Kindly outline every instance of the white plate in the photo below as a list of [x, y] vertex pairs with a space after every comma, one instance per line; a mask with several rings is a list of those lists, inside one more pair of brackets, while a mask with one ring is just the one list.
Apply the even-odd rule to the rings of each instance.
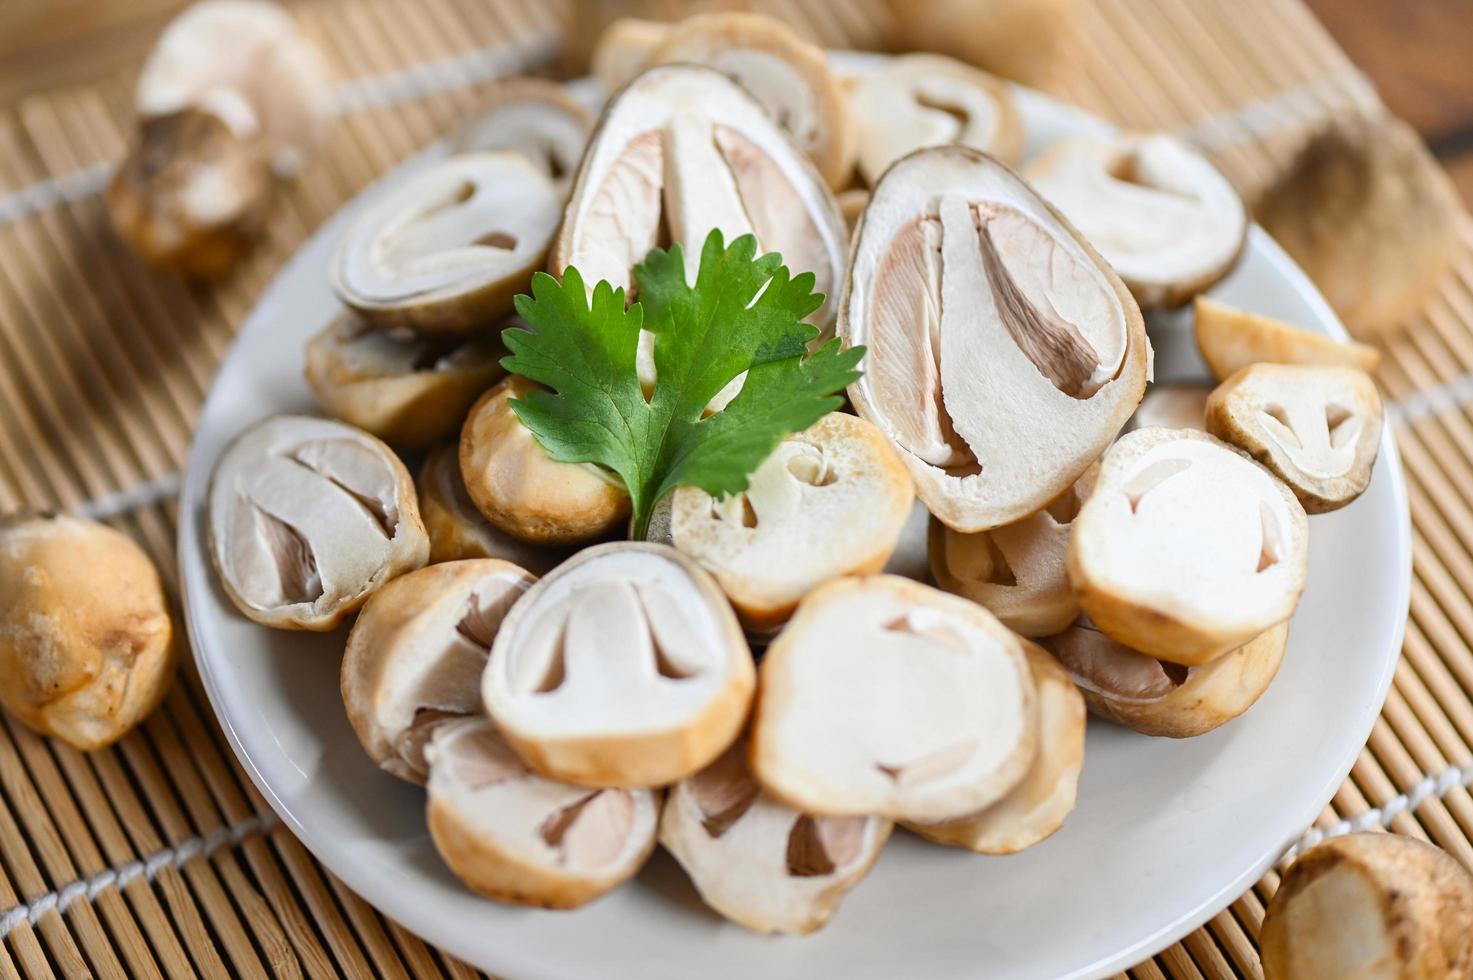
[[[244, 426], [268, 414], [316, 410], [301, 377], [301, 343], [336, 307], [326, 281], [326, 262], [351, 205], [320, 229], [266, 291], [228, 354], [200, 417], [183, 492], [180, 556], [190, 640], [209, 695], [236, 753], [271, 805], [318, 858], [365, 899], [430, 942], [488, 971], [512, 978], [704, 977], [1015, 978], [1103, 977], [1135, 963], [1190, 932], [1246, 890], [1326, 805], [1360, 751], [1384, 699], [1400, 645], [1411, 580], [1408, 513], [1399, 462], [1387, 430], [1371, 486], [1357, 502], [1334, 514], [1312, 518], [1310, 582], [1291, 629], [1288, 653], [1277, 681], [1248, 715], [1207, 736], [1178, 743], [1091, 722], [1077, 808], [1057, 835], [1018, 856], [984, 859], [897, 833], [872, 872], [823, 931], [805, 939], [758, 937], [707, 912], [674, 861], [661, 853], [634, 883], [575, 913], [504, 907], [472, 896], [441, 864], [424, 829], [422, 792], [381, 773], [365, 758], [340, 708], [337, 668], [345, 632], [323, 635], [271, 631], [242, 618], [217, 586], [208, 558], [204, 511], [209, 476], [221, 448]], [[1334, 315], [1302, 274], [1264, 234], [1254, 229], [1240, 267], [1213, 293], [1228, 302], [1343, 337]], [[1186, 316], [1154, 320], [1157, 378], [1167, 380], [1201, 374]], [[1030, 95], [1024, 113], [1033, 133], [1100, 131], [1104, 124]], [[911, 535], [911, 561], [925, 547]]]

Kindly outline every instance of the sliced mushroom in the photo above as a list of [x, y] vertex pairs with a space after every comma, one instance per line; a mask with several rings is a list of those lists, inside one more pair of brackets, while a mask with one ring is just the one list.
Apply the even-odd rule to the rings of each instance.
[[1207, 400], [1213, 389], [1209, 383], [1194, 382], [1154, 383], [1149, 386], [1141, 403], [1127, 425], [1127, 431], [1151, 427], [1160, 427], [1174, 429], [1204, 429]]
[[241, 433], [222, 453], [213, 472], [209, 496], [211, 555], [225, 591], [245, 616], [270, 627], [329, 631], [388, 580], [426, 563], [429, 548], [409, 473], [390, 449], [377, 438], [341, 422], [282, 414], [258, 422]]
[[738, 742], [710, 766], [676, 784], [669, 793], [661, 818], [660, 841], [683, 866], [705, 903], [729, 920], [761, 933], [809, 934], [825, 925], [847, 893], [867, 874], [891, 833], [891, 822], [871, 816], [825, 817], [802, 814], [765, 795], [747, 769], [745, 741]]
[[947, 146], [917, 151], [889, 168], [859, 224], [839, 316], [839, 333], [848, 345], [868, 345], [864, 377], [848, 389], [858, 413], [887, 432], [911, 470], [918, 494], [938, 520], [968, 533], [1012, 523], [1038, 510], [1067, 489], [1104, 450], [1139, 402], [1145, 387], [1149, 347], [1139, 309], [1116, 275], [1050, 206], [1007, 169], [969, 147]]
[[424, 754], [429, 763], [427, 819], [432, 840], [445, 863], [473, 892], [498, 901], [555, 909], [573, 909], [607, 893], [635, 875], [655, 848], [660, 806], [654, 792], [641, 789], [592, 789], [549, 780], [531, 772], [485, 718], [464, 718], [438, 726]]
[[913, 54], [892, 58], [882, 69], [853, 79], [848, 101], [858, 126], [858, 168], [865, 182], [873, 187], [893, 162], [919, 148], [958, 143], [978, 149], [1005, 163], [1014, 164], [1023, 156], [1024, 129], [1009, 86], [983, 71], [941, 55]]
[[936, 824], [907, 823], [907, 828], [933, 842], [966, 848], [980, 854], [1004, 855], [1018, 852], [1043, 840], [1059, 829], [1075, 804], [1078, 780], [1084, 760], [1086, 717], [1084, 700], [1066, 672], [1040, 646], [1024, 641], [1023, 646], [1038, 694], [1038, 751], [1025, 777], [1010, 793], [981, 812], [960, 820]]
[[933, 518], [928, 535], [928, 557], [933, 578], [940, 588], [983, 605], [1010, 629], [1026, 637], [1048, 636], [1065, 629], [1079, 613], [1064, 567], [1071, 524], [1091, 489], [1099, 468], [1092, 466], [1075, 484], [1041, 510], [1013, 524], [970, 534], [954, 531]]
[[840, 575], [876, 572], [887, 563], [913, 507], [914, 490], [908, 473], [881, 432], [863, 419], [833, 412], [806, 431], [786, 439], [751, 476], [748, 490], [718, 500], [697, 487], [680, 487], [672, 496], [669, 541], [715, 576], [749, 631], [768, 632], [786, 620], [800, 599], [817, 584]]
[[502, 81], [493, 86], [482, 104], [481, 114], [462, 128], [452, 141], [453, 152], [508, 151], [520, 153], [544, 173], [564, 195], [569, 189], [594, 123], [590, 113], [560, 85], [544, 79], [526, 77]]
[[1261, 362], [1354, 367], [1369, 373], [1374, 372], [1380, 361], [1380, 352], [1373, 347], [1352, 341], [1340, 341], [1267, 317], [1236, 309], [1200, 295], [1195, 302], [1195, 336], [1200, 353], [1215, 377], [1220, 381], [1253, 364]]
[[486, 708], [508, 742], [536, 770], [549, 777], [590, 786], [657, 786], [676, 781], [706, 766], [735, 740], [749, 710], [756, 677], [751, 654], [738, 624], [718, 586], [698, 565], [668, 546], [629, 542], [607, 544], [584, 550], [541, 580], [514, 607], [499, 631], [482, 687]]
[[457, 446], [440, 447], [428, 456], [420, 471], [417, 487], [420, 511], [430, 542], [429, 562], [434, 563], [481, 558], [503, 559], [538, 574], [544, 574], [567, 556], [565, 552], [531, 545], [505, 533], [489, 522], [475, 506], [465, 488], [460, 468]]
[[140, 547], [123, 534], [103, 524], [66, 515], [22, 513], [0, 517], [0, 705], [33, 730], [57, 738], [84, 752], [100, 748], [126, 735], [158, 705], [173, 679], [176, 661], [172, 618], [158, 571]]
[[669, 37], [673, 25], [665, 22], [634, 17], [621, 17], [608, 24], [600, 34], [590, 57], [590, 70], [592, 75], [600, 80], [609, 93], [617, 92], [635, 78], [646, 66], [655, 50]]
[[1248, 452], [1288, 485], [1309, 513], [1324, 513], [1343, 507], [1360, 495], [1368, 486], [1381, 438], [1382, 404], [1376, 385], [1364, 371], [1350, 367], [1284, 365], [1259, 363], [1237, 372], [1213, 392], [1206, 407], [1206, 431]]
[[1143, 307], [1177, 306], [1211, 286], [1231, 270], [1245, 245], [1248, 222], [1246, 209], [1233, 187], [1206, 158], [1172, 136], [1158, 134], [1121, 136], [1109, 140], [1076, 138], [1057, 141], [1025, 170], [1025, 177], [1094, 245], [1125, 282]]
[[1292, 615], [1305, 584], [1307, 568], [1307, 523], [1304, 510], [1288, 487], [1242, 452], [1202, 431], [1146, 428], [1125, 435], [1105, 454], [1094, 490], [1075, 519], [1067, 561], [1068, 573], [1083, 611], [1107, 636], [1153, 657], [1188, 666], [1200, 665], [1245, 643]]
[[439, 160], [374, 191], [359, 218], [348, 228], [330, 266], [332, 285], [342, 301], [383, 328], [403, 327], [422, 332], [461, 333], [488, 326], [511, 311], [515, 294], [526, 289], [531, 272], [541, 264], [559, 221], [562, 195], [552, 181], [522, 154], [513, 152], [466, 153]]
[[1269, 980], [1330, 980], [1395, 978], [1399, 980], [1445, 980], [1473, 976], [1473, 877], [1462, 863], [1432, 844], [1392, 833], [1364, 832], [1331, 839], [1309, 850], [1286, 869], [1264, 917], [1261, 935], [1264, 976]]
[[887, 6], [896, 19], [898, 49], [942, 52], [1001, 75], [1039, 88], [1054, 80], [1060, 68], [1072, 61], [1066, 56], [1074, 31], [1076, 0], [893, 0]]
[[847, 228], [852, 232], [857, 225], [860, 218], [870, 199], [870, 194], [868, 190], [863, 188], [852, 188], [843, 191], [838, 194], [836, 199]]
[[751, 767], [765, 791], [801, 812], [834, 816], [874, 816], [937, 823], [973, 814], [1005, 797], [1023, 778], [1034, 761], [1037, 744], [1037, 696], [1019, 640], [982, 607], [904, 578], [885, 575], [834, 580], [811, 591], [762, 661], [760, 694], [752, 730]]
[[1066, 668], [1094, 713], [1146, 735], [1186, 739], [1209, 732], [1249, 710], [1267, 688], [1279, 669], [1287, 642], [1288, 624], [1278, 624], [1241, 646], [1198, 666], [1188, 667], [1156, 659], [1125, 646], [1103, 634], [1083, 616], [1069, 630], [1039, 642]]
[[522, 541], [545, 546], [561, 547], [587, 542], [607, 535], [627, 521], [631, 506], [629, 494], [617, 476], [595, 464], [576, 464], [554, 461], [516, 415], [510, 402], [537, 387], [520, 376], [510, 376], [486, 393], [471, 410], [463, 428], [458, 456], [465, 487], [476, 507], [497, 529]]
[[308, 339], [305, 352], [305, 378], [320, 403], [334, 415], [404, 449], [424, 449], [457, 434], [469, 408], [486, 389], [506, 374], [498, 362], [505, 352], [494, 332], [468, 337], [431, 338], [402, 331], [379, 331], [352, 312], [344, 312], [323, 330]]

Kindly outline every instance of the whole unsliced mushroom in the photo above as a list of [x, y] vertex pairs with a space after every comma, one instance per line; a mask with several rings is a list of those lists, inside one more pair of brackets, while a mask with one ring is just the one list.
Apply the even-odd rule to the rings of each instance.
[[452, 140], [454, 152], [509, 151], [520, 153], [541, 170], [564, 194], [568, 191], [594, 124], [592, 116], [563, 86], [545, 79], [527, 77], [506, 80], [493, 85], [483, 100], [480, 115], [465, 125]]
[[1462, 864], [1432, 844], [1399, 835], [1375, 832], [1353, 834], [1328, 840], [1296, 859], [1287, 869], [1265, 915], [1261, 933], [1262, 961], [1266, 980], [1344, 980], [1348, 978], [1396, 978], [1400, 980], [1450, 980], [1473, 975], [1473, 878]]
[[765, 795], [746, 767], [747, 742], [741, 740], [707, 768], [677, 783], [670, 791], [661, 817], [660, 842], [683, 866], [705, 903], [730, 920], [755, 931], [806, 934], [823, 927], [846, 895], [868, 872], [891, 834], [891, 822], [871, 816], [821, 817], [798, 812]]
[[752, 656], [735, 617], [716, 583], [695, 563], [668, 546], [632, 542], [607, 544], [584, 550], [543, 578], [512, 608], [498, 633], [481, 687], [487, 711], [504, 737], [532, 767], [546, 776], [588, 786], [657, 786], [674, 782], [708, 765], [735, 740], [747, 716], [756, 679]]
[[429, 538], [431, 563], [480, 558], [504, 559], [538, 574], [543, 574], [567, 556], [565, 552], [532, 545], [505, 533], [489, 522], [475, 506], [466, 490], [461, 473], [457, 447], [451, 444], [437, 449], [427, 457], [420, 471], [417, 485], [420, 513]]
[[477, 559], [433, 565], [404, 574], [377, 591], [364, 606], [349, 635], [340, 671], [340, 689], [349, 720], [368, 756], [386, 772], [414, 783], [424, 783], [428, 770], [423, 751], [437, 728], [452, 719], [480, 713], [480, 680], [496, 633], [508, 609], [537, 579], [512, 563], [495, 559]]
[[1038, 744], [1037, 693], [1019, 639], [977, 604], [894, 575], [836, 579], [811, 591], [762, 661], [760, 694], [752, 728], [751, 767], [760, 784], [771, 795], [801, 812], [834, 816], [874, 816], [936, 823], [966, 817], [1002, 799], [1020, 783], [1033, 763]]
[[889, 7], [897, 21], [899, 49], [942, 52], [1004, 76], [1036, 87], [1053, 80], [1067, 62], [1064, 51], [1073, 33], [1077, 0], [891, 0]]
[[155, 708], [172, 680], [175, 663], [172, 621], [158, 572], [142, 550], [128, 537], [102, 524], [65, 515], [21, 513], [0, 518], [0, 704], [31, 728], [83, 750], [97, 749], [120, 739]]
[[1198, 296], [1194, 305], [1195, 337], [1200, 353], [1215, 377], [1220, 381], [1255, 363], [1267, 363], [1356, 367], [1370, 374], [1380, 363], [1380, 353], [1373, 347], [1353, 341], [1341, 341], [1267, 317], [1236, 309], [1204, 296]]
[[1066, 490], [1107, 447], [1137, 405], [1145, 388], [1149, 348], [1137, 303], [1105, 261], [1040, 197], [1001, 164], [965, 146], [946, 146], [917, 151], [893, 165], [880, 181], [860, 222], [839, 313], [839, 334], [848, 345], [867, 345], [864, 376], [848, 390], [858, 414], [885, 430], [911, 471], [920, 497], [939, 520], [958, 531], [974, 532], [1012, 523], [1040, 509]]
[[1188, 381], [1171, 383], [1154, 383], [1148, 386], [1145, 396], [1127, 424], [1127, 431], [1151, 427], [1204, 430], [1207, 400], [1213, 389], [1211, 383]]
[[485, 718], [464, 718], [438, 726], [425, 753], [430, 766], [427, 788], [427, 821], [434, 846], [451, 870], [475, 893], [503, 902], [556, 909], [572, 909], [603, 895], [634, 876], [654, 849], [659, 819], [659, 800], [653, 791], [640, 789], [590, 789], [542, 778], [531, 771]]
[[208, 508], [211, 555], [225, 591], [244, 615], [269, 627], [330, 631], [389, 579], [425, 564], [429, 548], [410, 474], [396, 455], [378, 439], [342, 422], [282, 414], [247, 427], [221, 454], [211, 479]]

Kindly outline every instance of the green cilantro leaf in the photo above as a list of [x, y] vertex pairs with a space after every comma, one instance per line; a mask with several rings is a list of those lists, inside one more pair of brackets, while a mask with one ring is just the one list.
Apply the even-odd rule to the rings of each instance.
[[[837, 393], [858, 378], [863, 347], [841, 350], [837, 339], [809, 354], [808, 345], [820, 331], [802, 320], [823, 304], [810, 272], [791, 277], [777, 253], [756, 256], [756, 238], [743, 234], [726, 247], [718, 230], [705, 241], [695, 286], [687, 284], [681, 247], [652, 251], [634, 271], [641, 301], [625, 309], [624, 292], [600, 281], [590, 299], [580, 273], [569, 266], [561, 283], [545, 272], [533, 275], [530, 296], [517, 296], [516, 309], [528, 326], [509, 328], [502, 334], [510, 355], [501, 362], [506, 369], [549, 388], [512, 401], [513, 410], [555, 460], [602, 464], [622, 477], [632, 497], [635, 537], [644, 537], [654, 505], [677, 486], [695, 485], [716, 496], [746, 490], [749, 476], [786, 435], [806, 429], [843, 402]], [[656, 382], [647, 400], [637, 375], [636, 360], [641, 329], [653, 333]], [[702, 417], [710, 400], [743, 371], [748, 372], [740, 393], [724, 410]]]

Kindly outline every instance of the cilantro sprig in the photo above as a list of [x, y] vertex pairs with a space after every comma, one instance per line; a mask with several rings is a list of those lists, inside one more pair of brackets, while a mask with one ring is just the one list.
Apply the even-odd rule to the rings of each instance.
[[[624, 291], [600, 281], [589, 296], [579, 270], [569, 266], [561, 282], [544, 272], [533, 275], [530, 296], [517, 296], [516, 309], [528, 326], [506, 329], [504, 368], [547, 387], [511, 403], [520, 419], [556, 461], [598, 463], [620, 475], [632, 496], [634, 537], [645, 538], [654, 506], [678, 485], [694, 485], [718, 497], [747, 489], [749, 476], [788, 434], [804, 430], [843, 403], [838, 393], [858, 378], [863, 347], [843, 349], [836, 339], [808, 353], [820, 330], [802, 320], [824, 303], [811, 272], [792, 277], [777, 253], [756, 256], [756, 238], [743, 234], [726, 247], [715, 229], [704, 244], [695, 286], [687, 284], [681, 247], [654, 250], [633, 270], [641, 301], [626, 309]], [[641, 329], [653, 333], [656, 382], [647, 400], [637, 374], [636, 358]], [[703, 418], [705, 406], [744, 370], [748, 374], [739, 394], [723, 409]]]

